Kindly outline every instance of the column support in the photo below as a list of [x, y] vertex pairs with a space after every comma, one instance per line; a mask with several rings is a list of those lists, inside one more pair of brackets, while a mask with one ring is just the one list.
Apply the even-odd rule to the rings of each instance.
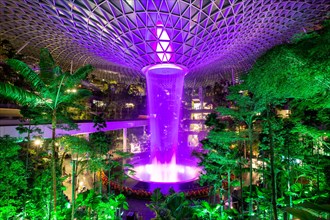
[[123, 152], [127, 152], [127, 128], [123, 128]]

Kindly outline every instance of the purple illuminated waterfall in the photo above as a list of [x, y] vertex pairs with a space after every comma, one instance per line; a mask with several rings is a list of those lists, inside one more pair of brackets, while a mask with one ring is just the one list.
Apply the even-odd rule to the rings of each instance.
[[171, 64], [158, 64], [147, 67], [143, 69], [147, 79], [149, 115], [150, 125], [150, 157], [142, 159], [138, 164], [134, 166], [135, 173], [133, 177], [142, 181], [164, 183], [186, 182], [191, 181], [197, 178], [200, 170], [195, 165], [193, 161], [189, 158], [185, 158], [179, 157], [178, 146], [178, 133], [180, 118], [180, 111], [182, 96], [184, 77], [187, 71], [185, 67]]
[[180, 114], [180, 110], [182, 95], [184, 76], [186, 71], [182, 68], [178, 66], [167, 64], [158, 64], [147, 69], [146, 76], [147, 80], [149, 113], [151, 140], [151, 162], [156, 163], [167, 164], [176, 159], [176, 155], [178, 144], [178, 133]]
[[197, 178], [200, 170], [198, 169], [190, 158], [183, 158], [178, 155], [178, 137], [180, 117], [180, 111], [183, 89], [184, 77], [188, 70], [182, 66], [168, 63], [173, 59], [173, 50], [169, 36], [161, 22], [158, 22], [156, 26], [156, 34], [158, 41], [155, 45], [155, 51], [162, 64], [158, 64], [146, 66], [142, 70], [146, 76], [148, 97], [148, 103], [150, 126], [150, 157], [141, 159], [138, 164], [134, 166], [135, 173], [132, 177], [139, 180], [151, 182], [164, 183], [184, 182], [191, 181]]

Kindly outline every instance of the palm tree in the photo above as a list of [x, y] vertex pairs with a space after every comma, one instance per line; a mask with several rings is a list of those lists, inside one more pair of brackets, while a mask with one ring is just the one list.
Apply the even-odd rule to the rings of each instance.
[[60, 67], [56, 65], [51, 55], [47, 49], [41, 49], [39, 67], [39, 73], [30, 68], [27, 64], [19, 60], [14, 59], [10, 59], [5, 62], [9, 65], [29, 83], [30, 89], [18, 87], [9, 83], [0, 82], [0, 95], [15, 102], [20, 105], [35, 109], [41, 113], [40, 117], [44, 117], [51, 123], [52, 133], [51, 144], [52, 154], [51, 158], [52, 162], [53, 201], [53, 209], [56, 213], [56, 171], [58, 156], [58, 150], [55, 144], [56, 130], [59, 122], [68, 122], [69, 116], [66, 110], [70, 107], [82, 107], [75, 104], [75, 102], [89, 96], [90, 92], [83, 89], [76, 89], [72, 93], [72, 89], [79, 85], [81, 80], [85, 79], [93, 69], [92, 65], [87, 65], [80, 68], [72, 74], [68, 72], [63, 72]]

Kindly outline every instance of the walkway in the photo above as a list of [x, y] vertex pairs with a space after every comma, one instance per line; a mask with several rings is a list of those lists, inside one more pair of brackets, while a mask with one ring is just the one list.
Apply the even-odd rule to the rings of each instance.
[[[147, 126], [148, 124], [148, 120], [127, 120], [123, 121], [106, 121], [106, 127], [101, 130], [103, 131], [108, 131], [129, 128]], [[18, 120], [0, 120], [0, 137], [7, 135], [18, 138], [22, 138], [26, 137], [26, 134], [20, 134], [16, 129], [18, 125], [23, 124]], [[69, 131], [61, 129], [56, 130], [57, 136], [68, 135], [86, 134], [90, 133], [97, 132], [96, 128], [94, 127], [94, 123], [91, 121], [83, 121], [81, 122], [77, 121], [78, 129]], [[50, 124], [45, 124], [43, 125], [37, 125], [36, 127], [40, 128], [43, 132], [43, 138], [51, 138], [52, 133]]]

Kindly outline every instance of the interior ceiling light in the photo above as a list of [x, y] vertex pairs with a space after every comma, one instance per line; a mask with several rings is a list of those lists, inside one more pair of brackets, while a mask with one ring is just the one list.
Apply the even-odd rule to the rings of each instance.
[[170, 41], [170, 39], [165, 29], [163, 24], [160, 22], [158, 22], [156, 30], [158, 39], [159, 39], [159, 42], [157, 43], [156, 52], [158, 56], [162, 62], [169, 62], [172, 56], [172, 47]]

